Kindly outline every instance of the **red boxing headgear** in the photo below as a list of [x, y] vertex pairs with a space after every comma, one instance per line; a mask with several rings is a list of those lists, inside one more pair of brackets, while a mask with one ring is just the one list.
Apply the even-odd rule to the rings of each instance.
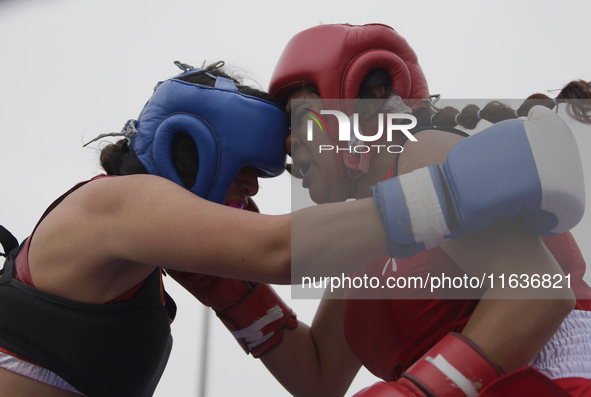
[[[318, 88], [321, 99], [354, 99], [358, 97], [362, 81], [369, 72], [376, 69], [385, 69], [391, 76], [393, 89], [401, 99], [414, 99], [419, 101], [407, 103], [414, 111], [426, 106], [422, 99], [429, 99], [428, 85], [415, 53], [406, 40], [390, 27], [382, 24], [355, 25], [339, 24], [317, 26], [298, 33], [288, 43], [279, 59], [271, 78], [269, 93], [279, 99], [284, 98], [289, 92], [306, 84], [313, 84]], [[337, 154], [343, 182], [347, 180], [346, 172], [342, 163], [342, 153]], [[353, 110], [341, 108], [343, 112], [350, 115]], [[331, 136], [331, 140], [337, 144], [339, 137]]]

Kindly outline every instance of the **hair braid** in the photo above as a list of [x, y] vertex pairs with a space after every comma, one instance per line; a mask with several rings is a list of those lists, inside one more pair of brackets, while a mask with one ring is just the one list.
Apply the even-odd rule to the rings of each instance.
[[567, 84], [554, 99], [544, 94], [538, 93], [530, 95], [516, 110], [509, 105], [497, 100], [490, 102], [481, 109], [476, 104], [469, 104], [460, 111], [450, 105], [440, 109], [433, 107], [422, 109], [415, 113], [419, 127], [431, 126], [452, 127], [460, 126], [469, 129], [475, 129], [480, 120], [484, 120], [494, 123], [527, 115], [532, 107], [541, 105], [552, 109], [562, 103], [566, 104], [566, 109], [568, 116], [580, 122], [586, 124], [591, 124], [591, 83], [583, 80], [575, 80]]

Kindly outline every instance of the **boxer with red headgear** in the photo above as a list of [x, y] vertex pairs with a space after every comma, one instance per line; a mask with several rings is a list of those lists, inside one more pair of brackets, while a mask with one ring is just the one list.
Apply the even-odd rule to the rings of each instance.
[[[361, 26], [343, 25], [323, 25], [300, 32], [290, 40], [277, 64], [271, 79], [270, 93], [277, 98], [286, 100], [289, 94], [300, 89], [304, 84], [315, 87], [321, 99], [342, 99], [334, 102], [338, 104], [338, 109], [348, 115], [353, 113], [352, 105], [354, 101], [345, 101], [359, 98], [362, 84], [367, 75], [374, 70], [382, 70], [387, 72], [389, 89], [407, 102], [414, 111], [425, 107], [429, 98], [428, 85], [415, 53], [404, 38], [388, 26], [379, 24]], [[347, 185], [356, 181], [349, 178], [349, 170], [345, 164], [344, 151], [336, 152], [341, 182]], [[346, 142], [339, 141], [336, 135], [335, 118], [328, 118], [327, 123], [331, 143], [339, 147], [347, 146]], [[330, 108], [329, 103], [324, 103], [325, 108]], [[356, 171], [360, 168], [349, 164]]]
[[[353, 288], [344, 292], [344, 301], [326, 300], [322, 302], [311, 329], [288, 341], [263, 360], [289, 391], [299, 395], [331, 394], [340, 395], [347, 389], [360, 363], [390, 384], [382, 383], [363, 391], [362, 396], [467, 396], [476, 395], [490, 385], [521, 377], [503, 377], [504, 373], [530, 364], [558, 383], [567, 383], [573, 392], [583, 393], [591, 374], [591, 366], [579, 356], [560, 357], [569, 349], [587, 349], [591, 344], [591, 319], [588, 300], [578, 299], [575, 312], [570, 314], [573, 302], [568, 300], [527, 301], [511, 300], [491, 289], [484, 295], [489, 300], [445, 300], [445, 295], [437, 292], [404, 300], [393, 291], [379, 300], [354, 299], [368, 297]], [[526, 101], [517, 111], [494, 102], [482, 109], [467, 107], [461, 112], [452, 108], [437, 109], [431, 104], [425, 79], [413, 51], [399, 34], [387, 26], [373, 24], [364, 26], [328, 25], [311, 28], [294, 36], [283, 52], [271, 79], [270, 92], [286, 106], [292, 117], [291, 154], [293, 158], [292, 173], [304, 177], [303, 183], [315, 202], [328, 202], [369, 196], [370, 188], [382, 180], [445, 160], [451, 150], [467, 133], [449, 128], [460, 124], [469, 128], [475, 117], [495, 122], [527, 115], [534, 103]], [[524, 273], [576, 274], [577, 297], [591, 298], [589, 287], [583, 282], [584, 262], [571, 235], [567, 232], [541, 240], [512, 220], [460, 239], [454, 244], [447, 243], [401, 260], [384, 259], [349, 276], [394, 276], [402, 278], [443, 270], [451, 274], [509, 271]], [[356, 161], [348, 161], [342, 154], [321, 156], [318, 144], [347, 147], [347, 142], [339, 142], [329, 123], [332, 117], [326, 117], [328, 134], [314, 130], [314, 140], [306, 139], [307, 128], [301, 114], [312, 110], [320, 114], [322, 109], [338, 110], [350, 117], [355, 109], [349, 100], [363, 97], [368, 93], [375, 98], [392, 98], [392, 93], [405, 100], [408, 110], [400, 106], [399, 111], [414, 114], [419, 127], [413, 131], [418, 142], [406, 143], [402, 135], [391, 142], [405, 147], [402, 154], [380, 153], [361, 154]], [[569, 98], [572, 92], [589, 92], [589, 83], [573, 81], [556, 98]], [[561, 350], [557, 348], [572, 332], [586, 336]], [[485, 157], [483, 148], [461, 145], [470, 151], [477, 150], [475, 158]], [[289, 370], [282, 362], [281, 353], [291, 354]], [[304, 346], [313, 345], [317, 355], [306, 355]], [[482, 174], [482, 180], [492, 181], [496, 167], [489, 176]], [[541, 105], [553, 108], [556, 102], [543, 100]], [[535, 121], [535, 112], [549, 113], [534, 107], [530, 122]], [[574, 363], [565, 367], [558, 363], [566, 360]], [[504, 129], [511, 124], [499, 124], [497, 129]], [[301, 382], [302, 376], [309, 376], [309, 382]], [[568, 103], [569, 108], [577, 108], [577, 103]], [[293, 99], [306, 99], [303, 105]], [[298, 380], [290, 379], [288, 369]], [[403, 230], [406, 225], [400, 211]], [[572, 380], [580, 375], [588, 379]], [[299, 369], [293, 362], [303, 363]]]

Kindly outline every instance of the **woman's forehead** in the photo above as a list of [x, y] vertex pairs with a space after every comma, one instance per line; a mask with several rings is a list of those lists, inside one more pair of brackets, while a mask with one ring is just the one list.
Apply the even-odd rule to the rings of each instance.
[[[312, 92], [308, 89], [304, 87], [293, 91], [288, 95], [287, 100], [286, 109], [286, 113], [290, 114], [292, 110], [292, 100], [305, 99], [321, 99], [317, 92]], [[299, 104], [304, 104], [300, 100]]]

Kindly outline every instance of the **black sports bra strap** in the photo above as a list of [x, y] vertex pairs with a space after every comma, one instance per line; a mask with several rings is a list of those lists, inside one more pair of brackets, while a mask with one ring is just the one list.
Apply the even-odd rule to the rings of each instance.
[[50, 212], [58, 205], [70, 194], [79, 188], [90, 182], [95, 179], [93, 179], [79, 183], [65, 193], [57, 199], [48, 207], [39, 220], [36, 225], [31, 234], [31, 236], [33, 235], [39, 225]]
[[5, 257], [15, 248], [19, 246], [18, 241], [7, 229], [0, 225], [0, 243], [4, 249], [4, 253], [0, 253], [0, 255]]

